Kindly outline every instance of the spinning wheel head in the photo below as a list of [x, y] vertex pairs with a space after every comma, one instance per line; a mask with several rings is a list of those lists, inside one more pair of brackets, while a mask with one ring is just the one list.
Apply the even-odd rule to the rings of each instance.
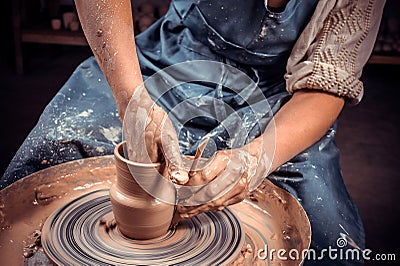
[[100, 190], [82, 196], [62, 207], [48, 218], [43, 228], [42, 245], [48, 257], [54, 262], [61, 265], [139, 265], [153, 265], [157, 264], [168, 265], [218, 265], [230, 263], [238, 257], [244, 242], [244, 234], [240, 222], [232, 212], [228, 209], [215, 213], [209, 213], [201, 214], [189, 220], [183, 220], [176, 229], [170, 231], [165, 235], [151, 240], [137, 240], [126, 238], [119, 232], [118, 227], [106, 230], [100, 223], [101, 218], [112, 213], [108, 190]]

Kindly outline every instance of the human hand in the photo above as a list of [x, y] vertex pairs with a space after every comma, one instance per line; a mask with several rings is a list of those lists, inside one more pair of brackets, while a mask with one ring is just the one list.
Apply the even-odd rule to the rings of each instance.
[[201, 213], [209, 211], [219, 211], [229, 205], [241, 202], [248, 195], [250, 191], [254, 190], [258, 185], [268, 174], [271, 164], [271, 158], [263, 147], [262, 142], [262, 138], [258, 138], [243, 147], [230, 150], [223, 150], [216, 153], [210, 163], [200, 170], [189, 172], [189, 180], [184, 186], [197, 186], [207, 184], [192, 197], [197, 199], [189, 198], [192, 202], [204, 202], [208, 196], [211, 200], [204, 204], [193, 206], [178, 205], [174, 219], [174, 225], [181, 219], [189, 218]]
[[179, 149], [178, 138], [175, 130], [166, 112], [153, 101], [143, 86], [136, 89], [126, 109], [124, 121], [124, 130], [127, 147], [127, 151], [129, 160], [142, 163], [162, 163], [162, 175], [172, 181], [179, 184], [185, 184], [188, 180], [188, 173], [183, 165], [183, 159]]

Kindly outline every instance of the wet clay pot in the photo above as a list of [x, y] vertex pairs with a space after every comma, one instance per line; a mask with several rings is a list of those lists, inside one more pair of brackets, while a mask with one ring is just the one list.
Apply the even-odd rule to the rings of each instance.
[[155, 168], [159, 168], [161, 164], [150, 164], [136, 163], [128, 160], [124, 157], [123, 146], [126, 142], [122, 142], [116, 146], [114, 153], [117, 177], [117, 182], [113, 184], [110, 190], [110, 198], [115, 219], [121, 233], [130, 238], [137, 239], [149, 239], [158, 237], [166, 234], [170, 226], [174, 211], [174, 206], [163, 202], [153, 197], [143, 190], [133, 177], [136, 176], [142, 178], [154, 178]]

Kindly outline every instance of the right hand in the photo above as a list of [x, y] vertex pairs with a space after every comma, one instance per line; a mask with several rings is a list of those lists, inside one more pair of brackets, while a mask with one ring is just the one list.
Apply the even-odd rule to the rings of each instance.
[[124, 120], [124, 129], [125, 139], [127, 140], [128, 154], [129, 159], [133, 161], [147, 163], [151, 163], [159, 162], [163, 164], [163, 176], [176, 183], [180, 184], [184, 184], [189, 180], [188, 173], [184, 168], [183, 157], [180, 152], [177, 134], [167, 113], [152, 100], [144, 87], [139, 87], [134, 93], [126, 109]]
[[[195, 186], [209, 184], [205, 186], [191, 198], [188, 200], [193, 200], [194, 204], [196, 199], [200, 204], [193, 206], [178, 206], [175, 216], [179, 215], [182, 218], [189, 218], [203, 212], [221, 210], [227, 206], [238, 203], [248, 196], [249, 192], [255, 189], [258, 184], [268, 175], [271, 164], [271, 160], [262, 143], [262, 139], [259, 138], [242, 147], [228, 150], [221, 150], [217, 152], [211, 161], [205, 168], [195, 172], [194, 174], [190, 173], [190, 179], [185, 186]], [[224, 195], [218, 196], [222, 193]]]

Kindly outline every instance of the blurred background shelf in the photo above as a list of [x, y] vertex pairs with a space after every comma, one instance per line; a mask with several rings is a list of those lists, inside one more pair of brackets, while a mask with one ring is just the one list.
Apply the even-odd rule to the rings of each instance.
[[[24, 70], [24, 57], [28, 56], [30, 52], [24, 52], [26, 43], [53, 44], [63, 45], [84, 46], [88, 45], [82, 30], [72, 31], [62, 23], [60, 30], [53, 30], [51, 26], [51, 20], [55, 18], [62, 20], [64, 12], [72, 12], [76, 13], [73, 0], [12, 0], [13, 13], [12, 11], [13, 24], [15, 61], [15, 66], [17, 74], [23, 74]], [[397, 12], [400, 7], [400, 1], [394, 0], [387, 0], [385, 9], [378, 36], [372, 55], [368, 61], [368, 64], [377, 64], [400, 65], [400, 23]], [[139, 34], [164, 14], [167, 10], [170, 0], [136, 0], [132, 2], [132, 8], [135, 27], [135, 34]]]
[[[75, 20], [77, 20], [75, 13], [75, 8], [73, 0], [14, 0], [12, 3], [12, 12], [14, 40], [15, 62], [16, 72], [19, 74], [23, 74], [24, 70], [24, 58], [28, 53], [24, 54], [24, 43], [55, 44], [64, 45], [87, 46], [87, 43], [84, 35], [78, 24], [78, 29], [72, 31], [70, 27], [62, 22], [63, 14], [68, 12], [75, 15]], [[51, 22], [52, 18], [59, 20], [59, 25], [58, 29], [52, 29]]]
[[88, 45], [85, 37], [82, 31], [77, 31], [75, 32], [63, 29], [57, 30], [46, 28], [35, 28], [29, 28], [21, 30], [21, 42], [39, 43], [54, 44], [75, 45], [84, 46]]
[[[16, 72], [23, 75], [24, 69], [24, 58], [30, 54], [25, 51], [25, 43], [54, 44], [63, 45], [84, 46], [88, 46], [86, 39], [80, 27], [77, 31], [73, 31], [64, 23], [63, 18], [65, 13], [74, 13], [74, 20], [78, 20], [73, 0], [13, 0], [12, 4], [13, 14], [13, 26], [14, 40], [15, 62]], [[132, 13], [134, 14], [135, 34], [142, 32], [159, 18], [164, 15], [168, 8], [170, 0], [132, 0]], [[61, 21], [60, 29], [53, 29], [51, 23], [54, 18]]]
[[383, 64], [396, 65], [400, 65], [400, 55], [386, 55], [372, 54], [369, 60], [368, 61], [369, 64]]

